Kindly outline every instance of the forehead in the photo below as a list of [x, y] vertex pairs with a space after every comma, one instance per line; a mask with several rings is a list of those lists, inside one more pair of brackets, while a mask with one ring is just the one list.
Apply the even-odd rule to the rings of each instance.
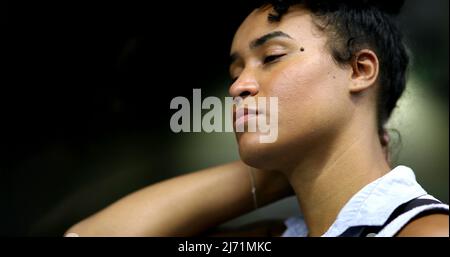
[[282, 31], [288, 34], [293, 38], [297, 40], [304, 40], [312, 35], [312, 28], [313, 23], [311, 17], [310, 12], [300, 6], [292, 6], [289, 10], [289, 12], [283, 15], [281, 21], [277, 22], [269, 22], [268, 19], [269, 13], [273, 13], [273, 8], [269, 7], [254, 10], [243, 22], [235, 34], [231, 48], [231, 52], [239, 51], [248, 48], [249, 43], [253, 40], [273, 31], [278, 30]]

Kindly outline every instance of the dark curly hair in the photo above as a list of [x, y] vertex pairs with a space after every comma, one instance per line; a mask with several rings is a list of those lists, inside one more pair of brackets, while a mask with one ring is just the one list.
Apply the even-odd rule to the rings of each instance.
[[380, 70], [378, 79], [379, 83], [379, 89], [377, 99], [377, 108], [378, 130], [381, 144], [385, 147], [388, 143], [386, 137], [386, 131], [384, 127], [403, 92], [406, 84], [406, 73], [409, 61], [408, 53], [402, 39], [402, 34], [396, 23], [395, 18], [404, 4], [404, 0], [391, 0], [390, 2], [370, 0], [273, 0], [257, 1], [259, 7], [269, 5], [273, 6], [273, 12], [268, 15], [269, 22], [279, 22], [288, 11], [290, 6], [298, 4], [311, 11], [315, 22], [319, 29], [326, 32], [329, 37], [328, 45], [335, 61], [341, 65], [349, 64], [357, 52], [364, 48], [369, 48], [375, 52], [379, 60]]

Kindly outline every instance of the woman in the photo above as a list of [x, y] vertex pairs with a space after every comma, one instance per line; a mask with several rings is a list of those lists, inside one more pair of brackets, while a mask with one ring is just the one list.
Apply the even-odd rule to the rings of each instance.
[[240, 26], [232, 42], [230, 74], [235, 79], [229, 90], [232, 97], [242, 97], [242, 102], [269, 97], [278, 97], [278, 139], [273, 143], [259, 143], [261, 132], [236, 132], [241, 161], [188, 174], [152, 185], [122, 199], [69, 229], [67, 235], [90, 236], [94, 235], [151, 236], [227, 235], [211, 230], [218, 225], [258, 207], [295, 193], [302, 211], [302, 217], [290, 218], [284, 224], [270, 223], [251, 230], [233, 231], [232, 235], [336, 236], [449, 236], [448, 206], [428, 195], [416, 181], [412, 170], [404, 166], [390, 167], [387, 149], [389, 141], [384, 127], [405, 87], [405, 74], [409, 59], [402, 43], [401, 34], [391, 17], [399, 11], [403, 1], [391, 1], [389, 6], [363, 1], [287, 1], [279, 0], [263, 4], [253, 11]]

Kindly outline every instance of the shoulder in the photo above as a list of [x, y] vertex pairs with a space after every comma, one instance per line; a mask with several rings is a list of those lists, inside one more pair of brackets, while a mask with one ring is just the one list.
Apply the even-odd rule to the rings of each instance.
[[425, 216], [419, 217], [413, 220], [406, 225], [397, 235], [399, 237], [449, 237], [449, 214], [431, 214]]

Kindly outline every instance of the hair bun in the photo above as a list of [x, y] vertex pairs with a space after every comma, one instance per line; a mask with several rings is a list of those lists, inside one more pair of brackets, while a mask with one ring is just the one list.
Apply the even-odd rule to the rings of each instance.
[[367, 0], [365, 1], [371, 2], [376, 6], [382, 11], [386, 12], [390, 14], [399, 14], [405, 2], [405, 0], [399, 0], [383, 1], [371, 0]]
[[347, 2], [349, 2], [356, 5], [371, 6], [378, 8], [380, 11], [387, 12], [385, 13], [396, 15], [394, 14], [399, 14], [405, 2], [405, 0], [392, 0], [388, 1], [384, 0], [351, 0]]
[[[373, 7], [381, 11], [391, 15], [395, 15], [399, 14], [406, 0], [392, 0], [388, 1], [384, 0], [263, 0], [263, 2], [268, 3], [273, 5], [278, 13], [284, 14], [290, 6], [296, 4], [301, 3], [305, 3], [312, 9], [324, 10], [331, 11], [338, 9], [343, 6], [345, 6], [351, 9], [364, 9]], [[253, 0], [258, 2], [262, 0]]]

